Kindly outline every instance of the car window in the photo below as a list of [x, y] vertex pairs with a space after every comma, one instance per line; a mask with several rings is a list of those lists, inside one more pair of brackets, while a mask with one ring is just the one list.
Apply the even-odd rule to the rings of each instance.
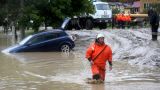
[[44, 40], [49, 40], [57, 38], [59, 36], [58, 33], [51, 33], [53, 34], [48, 34], [44, 36]]
[[59, 35], [57, 33], [53, 33], [51, 34], [47, 34], [39, 36], [34, 38], [30, 41], [27, 43], [30, 44], [41, 43], [39, 42], [50, 40], [58, 37]]
[[27, 37], [22, 40], [19, 44], [22, 45], [29, 41], [32, 37], [32, 35], [31, 35]]
[[38, 43], [44, 40], [44, 37], [43, 36], [39, 36], [32, 39], [32, 40], [27, 43], [32, 44]]

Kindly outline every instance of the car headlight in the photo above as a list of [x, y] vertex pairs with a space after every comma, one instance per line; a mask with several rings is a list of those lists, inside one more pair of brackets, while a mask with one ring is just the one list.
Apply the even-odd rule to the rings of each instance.
[[77, 39], [77, 35], [69, 35], [70, 39], [73, 41], [75, 41]]

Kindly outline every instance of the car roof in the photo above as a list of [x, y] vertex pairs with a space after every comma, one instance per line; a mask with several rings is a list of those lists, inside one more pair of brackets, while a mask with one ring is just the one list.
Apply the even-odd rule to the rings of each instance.
[[44, 30], [39, 32], [33, 35], [37, 35], [35, 36], [40, 35], [50, 33], [56, 33], [65, 32], [63, 30], [59, 29], [51, 29], [47, 30]]

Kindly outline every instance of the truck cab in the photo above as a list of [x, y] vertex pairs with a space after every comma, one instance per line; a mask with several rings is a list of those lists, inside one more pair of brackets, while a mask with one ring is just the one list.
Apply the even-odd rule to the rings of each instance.
[[89, 14], [95, 19], [97, 19], [97, 21], [102, 22], [108, 22], [108, 20], [111, 20], [112, 16], [112, 10], [110, 8], [108, 3], [104, 2], [103, 2], [97, 1], [99, 2], [93, 2], [93, 4], [95, 8], [95, 13], [93, 14]]
[[110, 9], [109, 4], [106, 2], [97, 1], [93, 2], [93, 4], [95, 9], [95, 13], [94, 14], [90, 14], [90, 15], [93, 19], [94, 26], [95, 25], [97, 26], [101, 29], [103, 29], [107, 27], [107, 23], [111, 22], [112, 18], [112, 9]]
[[113, 22], [112, 21], [112, 10], [107, 2], [95, 1], [93, 1], [93, 5], [95, 10], [95, 12], [91, 14], [92, 13], [88, 14], [83, 14], [79, 16], [74, 16], [76, 17], [66, 19], [64, 22], [68, 22], [66, 24], [64, 23], [66, 27], [67, 24], [67, 29], [69, 30], [73, 29], [73, 28], [77, 30], [82, 29], [92, 30], [95, 27], [99, 27], [101, 29], [105, 29], [107, 27], [107, 23]]

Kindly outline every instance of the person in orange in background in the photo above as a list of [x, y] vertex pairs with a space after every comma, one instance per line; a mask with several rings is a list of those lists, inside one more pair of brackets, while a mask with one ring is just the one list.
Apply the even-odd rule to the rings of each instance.
[[129, 29], [131, 21], [131, 17], [129, 13], [127, 16], [126, 14], [126, 23]]
[[124, 29], [125, 29], [126, 15], [125, 17], [124, 13], [122, 13], [121, 20], [121, 28]]
[[120, 28], [121, 24], [121, 17], [122, 15], [120, 13], [116, 15], [116, 21], [118, 25], [118, 28]]
[[106, 64], [107, 60], [109, 64], [109, 70], [112, 70], [112, 52], [111, 47], [105, 44], [104, 39], [104, 35], [102, 34], [98, 34], [96, 37], [95, 42], [91, 44], [88, 48], [86, 52], [86, 57], [89, 61], [91, 63], [92, 79], [96, 80], [100, 80], [104, 81], [105, 79]]
[[118, 28], [120, 28], [124, 29], [124, 25], [125, 19], [123, 11], [122, 13], [117, 14], [117, 18], [116, 19], [118, 23]]

